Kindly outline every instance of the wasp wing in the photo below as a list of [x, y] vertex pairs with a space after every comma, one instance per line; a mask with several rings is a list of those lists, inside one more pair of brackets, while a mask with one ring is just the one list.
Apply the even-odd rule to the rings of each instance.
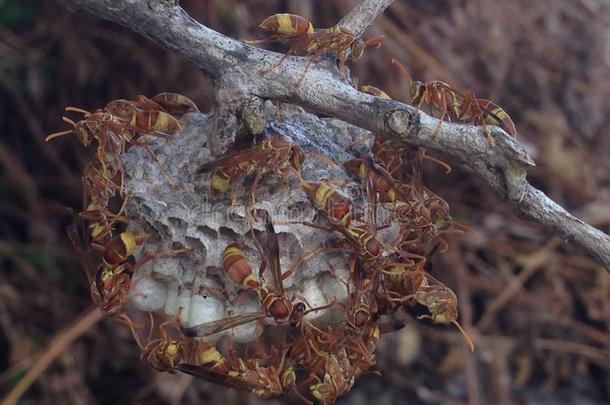
[[76, 215], [72, 209], [68, 209], [66, 216], [66, 225], [68, 237], [76, 252], [84, 272], [89, 282], [90, 283], [94, 282], [95, 277], [94, 274], [93, 267], [86, 252], [86, 249], [83, 244], [83, 239], [80, 234], [87, 235], [81, 228], [80, 232], [77, 223], [78, 220]]
[[278, 238], [269, 215], [266, 213], [266, 249], [271, 271], [273, 276], [275, 293], [280, 295], [284, 295], [284, 292], [280, 262], [280, 251]]
[[224, 385], [228, 387], [235, 388], [240, 390], [252, 392], [254, 390], [266, 389], [264, 386], [251, 383], [237, 377], [217, 372], [205, 366], [199, 366], [187, 364], [180, 364], [175, 368], [183, 372], [208, 381]]
[[200, 337], [212, 335], [241, 325], [256, 320], [264, 318], [267, 314], [263, 311], [249, 314], [242, 314], [214, 321], [207, 322], [199, 325], [183, 329], [184, 335], [188, 337]]

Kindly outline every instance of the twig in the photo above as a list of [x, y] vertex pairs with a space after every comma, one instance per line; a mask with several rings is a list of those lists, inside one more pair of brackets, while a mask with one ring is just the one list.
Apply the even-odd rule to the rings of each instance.
[[[459, 303], [459, 311], [462, 324], [465, 331], [469, 333], [476, 332], [472, 324], [473, 319], [470, 287], [467, 281], [467, 270], [464, 265], [464, 259], [462, 254], [455, 248], [449, 251], [447, 255], [443, 257], [448, 268], [452, 267], [455, 271], [457, 287], [457, 292], [460, 298]], [[481, 403], [480, 386], [481, 386], [475, 354], [468, 349], [464, 344], [465, 362], [464, 368], [466, 377], [467, 397], [469, 405], [477, 405]]]
[[387, 7], [389, 7], [394, 0], [370, 0], [366, 1], [363, 1], [346, 15], [337, 25], [348, 30], [358, 36], [361, 36], [374, 20], [384, 12]]
[[[397, 23], [386, 16], [381, 16], [379, 20], [384, 32], [388, 34], [389, 38], [384, 39], [384, 46], [388, 46], [388, 40], [393, 41], [400, 51], [410, 56], [410, 60], [417, 64], [431, 76], [451, 83], [454, 88], [460, 90], [460, 83], [439, 61], [418, 43], [415, 39], [404, 33]], [[392, 8], [397, 6], [401, 3], [394, 3]]]
[[[301, 75], [307, 59], [302, 57], [287, 57], [282, 65], [267, 75], [261, 77], [260, 72], [280, 59], [278, 54], [246, 45], [203, 26], [190, 17], [175, 1], [163, 0], [136, 1], [118, 0], [64, 0], [69, 4], [125, 26], [157, 42], [164, 47], [175, 51], [195, 64], [213, 80], [218, 91], [217, 98], [223, 106], [230, 103], [243, 104], [245, 99], [273, 99], [296, 104], [316, 112], [343, 120], [352, 124], [409, 144], [445, 153], [469, 166], [502, 198], [508, 200], [515, 211], [572, 241], [601, 263], [610, 273], [610, 237], [571, 215], [544, 194], [526, 182], [526, 169], [535, 164], [520, 143], [498, 127], [491, 127], [491, 134], [496, 142], [495, 148], [489, 148], [482, 127], [442, 123], [411, 106], [391, 100], [384, 100], [358, 91], [340, 79], [336, 68], [329, 70], [326, 63], [312, 64], [302, 86], [294, 86]], [[363, 30], [390, 1], [365, 0], [350, 16], [349, 20], [341, 22], [356, 32]]]
[[489, 305], [486, 305], [485, 311], [476, 325], [476, 328], [480, 334], [485, 330], [494, 319], [497, 313], [508, 304], [513, 297], [520, 292], [523, 286], [552, 255], [551, 252], [556, 248], [559, 243], [558, 239], [554, 238], [543, 248], [533, 253], [527, 257], [522, 259], [525, 263], [524, 269], [518, 275], [514, 277], [501, 293], [497, 295]]
[[0, 405], [13, 405], [17, 403], [22, 396], [27, 390], [54, 361], [67, 349], [70, 344], [84, 333], [92, 328], [103, 316], [98, 308], [90, 308], [72, 325], [65, 330], [56, 335], [47, 348], [34, 363], [26, 374], [2, 401]]
[[539, 350], [551, 350], [572, 353], [585, 357], [601, 366], [602, 367], [608, 369], [610, 364], [610, 355], [606, 350], [594, 347], [577, 342], [553, 339], [538, 338], [534, 340], [534, 347]]

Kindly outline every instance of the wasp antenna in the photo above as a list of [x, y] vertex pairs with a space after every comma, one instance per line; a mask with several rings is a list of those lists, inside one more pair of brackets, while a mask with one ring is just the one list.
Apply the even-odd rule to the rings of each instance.
[[459, 323], [455, 320], [451, 320], [452, 323], [456, 326], [463, 336], [470, 349], [471, 352], [474, 352], [475, 348], [474, 344], [472, 339]]
[[451, 220], [445, 222], [452, 225], [459, 229], [464, 233], [469, 233], [476, 237], [480, 237], [480, 234], [474, 228], [464, 224]]
[[391, 58], [391, 63], [398, 68], [399, 72], [406, 78], [410, 86], [414, 82], [411, 75], [401, 62], [400, 63], [397, 59]]
[[70, 124], [71, 125], [76, 126], [76, 122], [67, 117], [63, 116], [62, 119], [65, 122]]
[[383, 45], [383, 43], [384, 35], [380, 35], [374, 37], [370, 39], [365, 42], [365, 46], [374, 49], [376, 49]]
[[271, 42], [269, 38], [260, 38], [262, 39], [246, 40], [242, 40], [240, 41], [248, 45], [261, 43]]
[[65, 108], [65, 111], [81, 113], [87, 116], [92, 114], [90, 112], [76, 107], [72, 107], [70, 106]]
[[66, 130], [68, 131], [57, 132], [49, 135], [45, 138], [45, 142], [48, 142], [59, 137], [66, 135], [73, 132], [73, 130]]
[[437, 241], [439, 242], [436, 246], [436, 247], [441, 246], [440, 250], [439, 251], [440, 254], [443, 254], [449, 250], [449, 245], [447, 241], [438, 235], [436, 235], [433, 239], [439, 240]]
[[452, 167], [439, 159], [433, 157], [426, 154], [426, 155], [423, 156], [423, 158], [431, 161], [437, 164], [445, 169], [445, 174], [450, 174], [452, 171]]

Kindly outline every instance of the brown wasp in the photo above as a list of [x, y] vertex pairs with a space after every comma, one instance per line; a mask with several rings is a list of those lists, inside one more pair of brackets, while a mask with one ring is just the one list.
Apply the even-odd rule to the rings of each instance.
[[451, 323], [455, 325], [463, 335], [471, 351], [474, 351], [474, 343], [470, 337], [457, 321], [458, 314], [457, 311], [457, 298], [454, 292], [448, 287], [427, 273], [420, 286], [414, 295], [415, 300], [420, 304], [425, 306], [431, 314], [418, 317], [421, 318], [429, 318], [435, 323], [447, 324]]
[[136, 138], [135, 132], [159, 134], [163, 137], [166, 132], [175, 132], [181, 130], [181, 126], [175, 118], [166, 112], [155, 110], [143, 110], [137, 107], [133, 102], [125, 100], [116, 100], [108, 104], [109, 110], [98, 110], [91, 112], [76, 107], [67, 107], [66, 111], [82, 113], [85, 118], [77, 123], [66, 117], [62, 117], [63, 121], [71, 125], [72, 129], [51, 134], [47, 137], [46, 142], [64, 135], [74, 133], [83, 145], [87, 146], [95, 139], [98, 143], [98, 160], [104, 161], [103, 153], [111, 153], [115, 155], [119, 155], [124, 152], [127, 143], [143, 146]]
[[466, 92], [464, 95], [464, 99], [462, 102], [462, 114], [460, 118], [461, 122], [469, 122], [468, 115], [470, 115], [472, 122], [476, 125], [484, 126], [486, 124], [499, 126], [503, 129], [510, 135], [516, 137], [517, 135], [517, 130], [514, 123], [506, 111], [496, 104], [491, 101], [486, 99], [476, 98], [472, 92]]
[[[160, 324], [158, 329], [160, 334], [158, 338], [150, 340], [147, 345], [143, 348], [141, 357], [147, 361], [152, 367], [159, 371], [168, 371], [173, 372], [178, 364], [181, 363], [186, 356], [186, 353], [183, 340], [181, 336], [177, 338], [173, 337], [168, 333], [167, 328], [171, 325], [175, 326], [178, 333], [180, 332], [178, 328], [178, 316], [177, 316]], [[151, 314], [151, 332], [154, 325], [154, 319]]]
[[[124, 193], [122, 177], [116, 182], [104, 173], [104, 168], [100, 166], [99, 162], [94, 159], [85, 166], [82, 177], [84, 197], [83, 205], [86, 208], [78, 215], [89, 222], [90, 236], [94, 241], [101, 240], [106, 240], [112, 233], [117, 222], [127, 222], [127, 218], [121, 215], [128, 200], [128, 196]], [[109, 207], [109, 201], [118, 193], [123, 197], [123, 201], [120, 207], [116, 213], [112, 212]]]
[[390, 140], [386, 140], [376, 134], [372, 151], [375, 159], [383, 163], [386, 169], [394, 179], [403, 180], [402, 168], [408, 163], [405, 157], [408, 150], [408, 147], [404, 145], [400, 145]]
[[389, 261], [385, 263], [378, 268], [382, 275], [380, 293], [377, 297], [380, 312], [384, 314], [389, 314], [394, 312], [399, 308], [401, 303], [407, 301], [413, 301], [412, 298], [423, 282], [425, 275], [422, 263], [413, 261], [406, 261], [402, 258], [397, 261]]
[[[256, 355], [245, 359], [237, 358], [229, 362], [212, 346], [203, 342], [198, 344], [204, 347], [199, 352], [199, 361], [194, 364], [187, 362], [178, 365], [177, 369], [181, 371], [204, 379], [231, 387], [251, 392], [259, 397], [268, 398], [278, 396], [293, 389], [296, 379], [296, 375], [292, 366], [286, 366], [286, 352], [283, 353], [277, 365], [262, 365]], [[278, 358], [276, 354], [270, 358]]]
[[[185, 329], [185, 333], [189, 336], [208, 336], [250, 322], [270, 317], [278, 324], [285, 324], [298, 325], [306, 312], [303, 303], [292, 304], [295, 297], [289, 299], [286, 295], [282, 281], [290, 275], [281, 271], [279, 255], [279, 242], [270, 219], [267, 215], [266, 233], [266, 259], [263, 259], [259, 273], [261, 275], [269, 264], [273, 280], [273, 288], [269, 287], [255, 275], [252, 268], [238, 244], [230, 244], [225, 250], [223, 256], [223, 266], [229, 278], [237, 284], [241, 285], [247, 289], [255, 291], [260, 299], [263, 311], [247, 314], [242, 314], [206, 323]], [[325, 307], [310, 309], [309, 311], [324, 309]]]
[[214, 169], [210, 182], [211, 195], [215, 197], [227, 191], [238, 178], [256, 172], [257, 176], [252, 187], [253, 196], [257, 185], [265, 171], [272, 169], [282, 173], [290, 169], [299, 171], [305, 156], [303, 150], [297, 144], [290, 144], [280, 137], [273, 137], [251, 148], [230, 153], [203, 165], [198, 169], [197, 173], [204, 173]]
[[[207, 368], [217, 373], [227, 374], [229, 370], [229, 366], [227, 361], [214, 346], [206, 342], [187, 338], [182, 335], [179, 326], [179, 318], [182, 308], [180, 308], [178, 314], [174, 317], [164, 322], [159, 325], [159, 337], [152, 339], [149, 336], [149, 343], [143, 348], [141, 357], [146, 360], [154, 368], [159, 371], [166, 371], [173, 372], [177, 368], [179, 364], [186, 363]], [[176, 333], [172, 336], [168, 333], [167, 328], [172, 325], [175, 327]], [[154, 317], [151, 313], [151, 325], [150, 336], [154, 327]]]
[[[474, 345], [470, 337], [457, 321], [458, 316], [457, 309], [457, 298], [454, 292], [447, 286], [424, 270], [422, 266], [404, 263], [392, 263], [383, 269], [385, 280], [383, 287], [385, 291], [385, 297], [381, 296], [381, 301], [386, 299], [390, 302], [398, 302], [402, 303], [415, 302], [426, 307], [430, 314], [419, 316], [418, 319], [429, 318], [433, 323], [450, 324], [455, 325], [464, 337], [470, 349], [474, 352]], [[391, 308], [390, 312], [398, 309], [391, 305], [380, 304], [384, 308]], [[435, 247], [429, 255], [436, 251]]]
[[349, 305], [346, 311], [346, 322], [355, 331], [359, 331], [375, 319], [378, 311], [376, 297], [380, 279], [378, 272], [373, 269], [369, 268], [357, 257], [353, 257], [350, 266], [350, 273], [354, 282], [355, 291], [350, 293]]
[[261, 72], [262, 76], [267, 74], [282, 64], [286, 57], [290, 55], [303, 56], [310, 56], [307, 64], [302, 74], [296, 84], [297, 89], [301, 84], [311, 64], [327, 53], [333, 53], [338, 57], [341, 76], [350, 57], [352, 62], [359, 60], [366, 48], [377, 48], [382, 45], [382, 37], [375, 37], [365, 41], [355, 35], [344, 28], [336, 26], [324, 29], [315, 29], [309, 21], [301, 16], [290, 14], [276, 14], [265, 19], [258, 27], [268, 36], [258, 40], [246, 41], [247, 44], [277, 42], [290, 46], [289, 50], [274, 64]]
[[128, 260], [131, 256], [144, 242], [149, 236], [145, 234], [128, 232], [124, 232], [111, 239], [104, 245], [91, 244], [93, 248], [103, 253], [103, 261], [94, 276], [94, 285], [92, 289], [92, 294], [96, 302], [104, 314], [110, 316], [121, 311], [128, 298], [129, 290], [133, 273], [137, 265], [132, 264]]
[[102, 262], [94, 273], [88, 258], [87, 258], [80, 234], [73, 217], [68, 228], [68, 236], [78, 254], [91, 288], [91, 295], [94, 302], [106, 316], [121, 317], [123, 308], [127, 301], [132, 277], [135, 270], [154, 258], [167, 257], [190, 251], [190, 249], [178, 249], [163, 253], [148, 254], [135, 263], [132, 254], [148, 240], [149, 235], [142, 232], [125, 231], [105, 242], [106, 244], [92, 243], [88, 246], [102, 254]]
[[[95, 274], [88, 255], [88, 251], [83, 244], [74, 213], [70, 210], [67, 217], [69, 223], [67, 227], [68, 236], [79, 258], [83, 270], [89, 283], [91, 297], [94, 303], [99, 306], [104, 315], [113, 317], [129, 327], [138, 345], [141, 346], [138, 335], [136, 331], [136, 325], [127, 315], [122, 312], [122, 308], [127, 299], [131, 278], [131, 267], [122, 267], [119, 264], [115, 269], [115, 274], [111, 282], [105, 285], [101, 275], [105, 266], [103, 263]], [[116, 251], [111, 247], [108, 248], [108, 256], [114, 260]]]
[[489, 100], [483, 99], [477, 99], [472, 91], [468, 91], [463, 94], [459, 92], [446, 82], [435, 80], [424, 83], [419, 81], [413, 81], [407, 70], [399, 61], [392, 59], [393, 63], [410, 84], [410, 95], [414, 106], [420, 108], [425, 102], [431, 110], [437, 110], [441, 113], [439, 127], [444, 119], [455, 122], [472, 123], [483, 127], [490, 143], [495, 144], [486, 125], [498, 125], [510, 135], [516, 136], [517, 130], [512, 120], [505, 110]]
[[284, 351], [278, 365], [274, 366], [261, 366], [258, 360], [254, 359], [239, 359], [237, 377], [251, 386], [251, 392], [260, 397], [266, 398], [278, 396], [288, 391], [292, 390], [296, 381], [296, 375], [292, 366], [285, 367], [285, 363], [286, 351]]
[[327, 217], [332, 224], [348, 228], [351, 224], [352, 214], [352, 201], [348, 197], [344, 196], [335, 189], [327, 182], [315, 183], [302, 182], [301, 186], [317, 208], [325, 212]]
[[402, 191], [395, 186], [396, 181], [388, 170], [384, 167], [381, 161], [377, 162], [370, 158], [368, 159], [354, 159], [343, 163], [343, 166], [350, 172], [356, 175], [365, 181], [369, 181], [374, 191], [379, 194], [379, 202], [385, 207], [389, 209], [394, 209], [397, 204], [407, 204], [407, 198], [402, 195]]
[[181, 130], [181, 126], [177, 119], [164, 110], [158, 102], [175, 112], [182, 110], [193, 111], [198, 110], [193, 102], [185, 97], [174, 93], [162, 93], [151, 100], [139, 95], [138, 101], [116, 100], [109, 102], [104, 108], [90, 112], [76, 107], [67, 107], [66, 111], [82, 113], [85, 119], [76, 122], [66, 117], [61, 118], [73, 127], [69, 130], [48, 135], [46, 142], [67, 134], [74, 133], [83, 145], [87, 146], [94, 141], [98, 143], [96, 157], [100, 167], [99, 171], [100, 177], [107, 179], [113, 179], [118, 172], [125, 173], [120, 157], [125, 151], [128, 144], [144, 148], [165, 176], [156, 156], [150, 151], [149, 143], [138, 138], [137, 133], [145, 133], [169, 139], [167, 133], [175, 132]]
[[[351, 209], [351, 200], [347, 197], [342, 196], [339, 192], [335, 190], [327, 183], [310, 183], [301, 181], [301, 186], [310, 199], [319, 210], [324, 213], [326, 217], [333, 226], [334, 229], [342, 235], [350, 246], [360, 255], [367, 260], [374, 260], [379, 257], [382, 251], [382, 244], [368, 228], [368, 226], [357, 226], [351, 225], [351, 219], [353, 216]], [[374, 219], [372, 224], [375, 224]]]
[[[447, 242], [439, 236], [441, 234], [456, 233], [463, 233], [466, 231], [474, 232], [470, 227], [456, 222], [451, 217], [448, 203], [442, 198], [423, 185], [422, 172], [423, 174], [423, 161], [430, 158], [423, 149], [419, 149], [414, 155], [412, 159], [413, 172], [410, 185], [406, 186], [398, 185], [403, 191], [402, 195], [407, 195], [411, 202], [410, 212], [406, 214], [401, 212], [398, 216], [402, 229], [406, 232], [404, 236], [415, 234], [423, 243], [429, 242], [436, 239], [443, 244], [442, 251], [446, 251], [448, 247]], [[406, 237], [406, 241], [412, 240], [412, 237]]]
[[314, 374], [314, 377], [318, 382], [309, 386], [309, 388], [312, 396], [322, 404], [332, 404], [341, 396], [348, 392], [354, 384], [355, 379], [355, 375], [358, 369], [357, 365], [352, 364], [345, 347], [337, 352], [330, 353], [322, 351], [315, 354], [323, 361], [323, 376], [321, 379]]

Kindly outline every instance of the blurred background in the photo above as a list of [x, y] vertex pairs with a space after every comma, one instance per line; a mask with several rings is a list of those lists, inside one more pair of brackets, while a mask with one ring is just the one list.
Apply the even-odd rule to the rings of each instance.
[[[454, 218], [476, 229], [478, 236], [466, 235], [452, 238], [450, 251], [436, 258], [433, 273], [458, 293], [461, 322], [474, 338], [478, 349], [471, 355], [454, 328], [434, 326], [407, 318], [404, 330], [382, 336], [378, 351], [378, 372], [362, 376], [341, 403], [449, 403], [598, 404], [610, 402], [610, 274], [573, 247], [535, 225], [519, 219], [475, 177], [457, 166], [449, 176], [432, 166], [425, 179], [428, 186], [449, 202]], [[93, 111], [111, 100], [174, 91], [192, 98], [203, 111], [211, 111], [213, 98], [208, 82], [195, 67], [126, 29], [81, 13], [75, 14], [56, 1], [0, 0], [0, 397], [6, 395], [56, 335], [92, 309], [87, 283], [65, 234], [62, 219], [67, 205], [79, 210], [82, 203], [80, 169], [93, 153], [69, 136], [46, 145], [45, 135], [66, 128], [60, 117], [68, 104]], [[365, 35], [386, 35], [383, 48], [367, 52], [352, 70], [361, 83], [384, 88], [394, 99], [407, 100], [408, 86], [392, 68], [390, 58], [398, 58], [418, 80], [438, 79], [496, 102], [510, 114], [537, 164], [529, 173], [529, 181], [582, 220], [610, 233], [610, 3], [604, 0], [509, 0], [498, 2], [483, 0], [397, 0]], [[127, 329], [110, 320], [101, 320], [91, 327], [50, 366], [21, 399], [22, 403], [137, 403], [172, 404], [214, 401], [239, 404], [267, 402], [249, 395], [185, 376], [156, 373], [139, 359], [139, 351]], [[256, 38], [258, 22], [276, 12], [291, 12], [310, 18], [316, 27], [331, 27], [357, 2], [353, 0], [314, 1], [306, 0], [182, 0], [182, 5], [197, 21], [234, 38]]]

